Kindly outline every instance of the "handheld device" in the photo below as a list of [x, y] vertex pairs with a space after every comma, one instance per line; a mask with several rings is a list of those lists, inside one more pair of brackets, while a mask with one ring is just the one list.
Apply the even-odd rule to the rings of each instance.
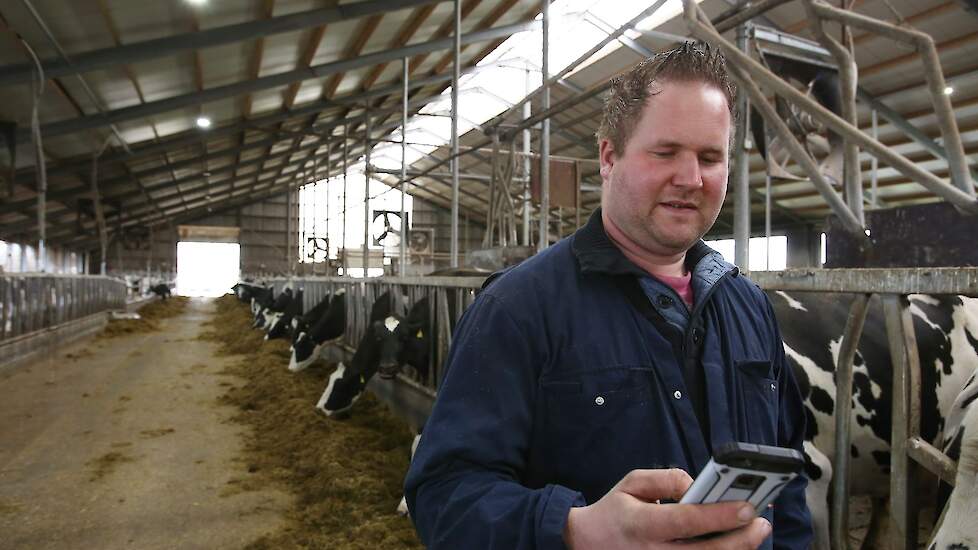
[[782, 489], [799, 474], [804, 466], [804, 458], [801, 453], [793, 449], [737, 442], [731, 442], [717, 448], [714, 456], [682, 497], [679, 503], [692, 504], [738, 501], [745, 501], [753, 505], [759, 516], [775, 500]]

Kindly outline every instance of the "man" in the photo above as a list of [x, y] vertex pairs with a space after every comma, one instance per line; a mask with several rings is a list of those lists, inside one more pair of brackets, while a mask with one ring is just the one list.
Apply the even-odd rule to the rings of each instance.
[[804, 501], [805, 479], [795, 479], [760, 519], [747, 504], [674, 505], [719, 444], [735, 440], [801, 449], [805, 429], [802, 403], [784, 352], [772, 309], [764, 293], [700, 240], [717, 218], [725, 193], [735, 92], [720, 54], [704, 46], [685, 45], [646, 61], [613, 81], [599, 133], [602, 206], [578, 232], [519, 265], [492, 277], [456, 329], [445, 378], [406, 480], [406, 498], [419, 534], [429, 548], [582, 549], [672, 548], [677, 541], [721, 531], [720, 537], [684, 541], [684, 548], [807, 548], [811, 537], [810, 517]]

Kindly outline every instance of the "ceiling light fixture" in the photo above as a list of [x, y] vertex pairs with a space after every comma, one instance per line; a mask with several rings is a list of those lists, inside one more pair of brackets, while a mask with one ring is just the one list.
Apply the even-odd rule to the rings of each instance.
[[198, 117], [196, 121], [197, 126], [202, 129], [210, 128], [211, 122], [209, 118], [205, 117]]
[[944, 94], [946, 95], [950, 95], [954, 92], [954, 88], [951, 86], [946, 86], [944, 89]]

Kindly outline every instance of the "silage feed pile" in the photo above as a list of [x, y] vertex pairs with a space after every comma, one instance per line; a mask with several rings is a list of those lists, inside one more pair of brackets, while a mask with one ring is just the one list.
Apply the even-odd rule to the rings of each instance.
[[238, 409], [232, 420], [248, 426], [243, 461], [246, 473], [228, 485], [225, 494], [277, 485], [294, 495], [294, 504], [286, 514], [285, 526], [249, 544], [250, 549], [305, 548], [327, 548], [341, 550], [422, 549], [409, 520], [394, 511], [400, 499], [413, 436], [406, 425], [369, 393], [359, 399], [348, 418], [339, 420], [323, 416], [313, 408], [335, 366], [318, 363], [300, 373], [288, 372], [289, 344], [286, 340], [263, 341], [264, 332], [251, 328], [252, 317], [248, 307], [229, 294], [217, 300], [217, 311], [202, 337], [220, 343], [220, 354], [240, 356], [225, 373], [240, 377], [244, 383], [231, 386], [221, 401]]
[[160, 329], [160, 321], [181, 314], [189, 302], [189, 298], [181, 296], [175, 296], [165, 300], [156, 300], [142, 307], [136, 312], [140, 315], [138, 319], [111, 319], [103, 330], [97, 338], [109, 338], [138, 333], [152, 332]]

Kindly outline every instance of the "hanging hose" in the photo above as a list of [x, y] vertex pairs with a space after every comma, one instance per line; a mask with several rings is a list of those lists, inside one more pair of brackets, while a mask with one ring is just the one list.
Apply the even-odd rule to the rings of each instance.
[[43, 149], [38, 113], [40, 100], [43, 93], [46, 80], [39, 59], [34, 51], [23, 38], [17, 36], [20, 41], [33, 60], [35, 67], [31, 84], [32, 92], [31, 131], [32, 138], [35, 148], [35, 164], [37, 168], [37, 194], [38, 198], [37, 213], [39, 237], [38, 244], [38, 271], [44, 272], [46, 268], [45, 242], [46, 234], [46, 194], [47, 188], [46, 165]]

